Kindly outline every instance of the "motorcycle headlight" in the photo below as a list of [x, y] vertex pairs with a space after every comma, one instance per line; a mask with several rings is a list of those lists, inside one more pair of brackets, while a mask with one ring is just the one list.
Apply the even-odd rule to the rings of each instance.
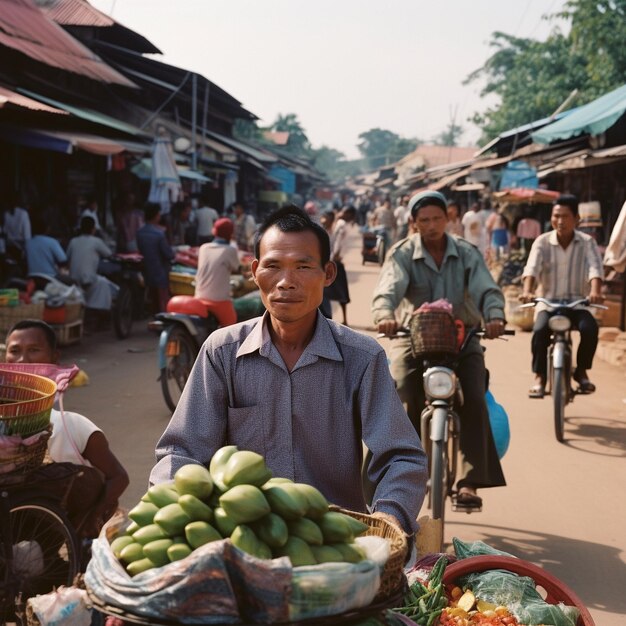
[[430, 368], [424, 375], [424, 388], [427, 395], [435, 399], [445, 399], [451, 397], [454, 393], [456, 385], [456, 376], [452, 371], [442, 368]]
[[571, 328], [571, 322], [569, 318], [563, 315], [555, 315], [549, 318], [548, 323], [550, 329], [556, 332], [565, 332]]

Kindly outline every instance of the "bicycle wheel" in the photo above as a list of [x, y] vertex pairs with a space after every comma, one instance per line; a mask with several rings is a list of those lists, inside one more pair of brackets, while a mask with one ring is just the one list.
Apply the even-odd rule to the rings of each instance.
[[125, 339], [130, 335], [133, 323], [133, 295], [131, 286], [125, 282], [121, 284], [116, 300], [113, 307], [112, 315], [115, 334], [118, 339]]
[[197, 350], [194, 340], [185, 329], [177, 325], [170, 328], [165, 344], [166, 356], [166, 366], [161, 371], [160, 377], [163, 396], [168, 407], [173, 413], [179, 400], [196, 358]]
[[552, 391], [554, 407], [554, 422], [556, 439], [560, 442], [564, 442], [564, 415], [565, 407], [568, 401], [568, 394], [566, 376], [564, 368], [554, 368], [553, 373], [553, 384]]
[[11, 505], [6, 527], [3, 523], [3, 531], [10, 536], [3, 538], [4, 547], [0, 552], [0, 579], [4, 581], [2, 592], [2, 623], [15, 612], [17, 599], [21, 596], [21, 604], [24, 608], [27, 599], [38, 594], [46, 594], [61, 585], [70, 586], [80, 570], [80, 544], [64, 512], [55, 505], [44, 500], [34, 500]]
[[430, 477], [432, 513], [433, 519], [441, 519], [442, 531], [445, 518], [445, 504], [448, 491], [448, 451], [446, 442], [438, 441], [433, 441], [431, 444], [431, 470]]

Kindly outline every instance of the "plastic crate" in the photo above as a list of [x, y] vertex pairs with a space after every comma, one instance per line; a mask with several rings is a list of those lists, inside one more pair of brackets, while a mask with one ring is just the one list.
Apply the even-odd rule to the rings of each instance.
[[171, 295], [189, 295], [193, 296], [195, 293], [195, 275], [186, 273], [170, 272], [169, 277]]
[[70, 323], [59, 325], [51, 325], [51, 326], [55, 332], [57, 339], [57, 344], [60, 346], [66, 346], [78, 343], [82, 340], [83, 330], [83, 320], [80, 319]]

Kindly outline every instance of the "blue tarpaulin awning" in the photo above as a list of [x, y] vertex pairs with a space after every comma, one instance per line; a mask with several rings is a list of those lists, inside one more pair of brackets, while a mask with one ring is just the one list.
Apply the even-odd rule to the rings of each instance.
[[546, 125], [541, 129], [531, 134], [533, 141], [545, 144], [558, 140], [564, 140], [581, 134], [598, 135], [614, 125], [626, 110], [626, 84], [585, 105], [579, 107], [569, 115], [551, 124]]

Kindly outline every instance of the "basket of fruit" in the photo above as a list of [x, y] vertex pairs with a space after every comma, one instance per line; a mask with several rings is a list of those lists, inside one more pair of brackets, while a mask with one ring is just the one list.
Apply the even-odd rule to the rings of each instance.
[[381, 573], [378, 563], [366, 558], [368, 549], [357, 542], [360, 535], [373, 535], [390, 542], [393, 570], [381, 578], [395, 581], [401, 576], [407, 543], [400, 530], [385, 520], [330, 507], [323, 495], [315, 487], [283, 478], [272, 478], [261, 455], [228, 445], [215, 453], [208, 468], [195, 464], [182, 466], [175, 474], [173, 482], [153, 485], [127, 516], [110, 521], [92, 547], [92, 557], [85, 576], [86, 587], [96, 604], [126, 609], [131, 606], [139, 617], [186, 623], [194, 618], [272, 623], [332, 615], [370, 605], [380, 589]]

